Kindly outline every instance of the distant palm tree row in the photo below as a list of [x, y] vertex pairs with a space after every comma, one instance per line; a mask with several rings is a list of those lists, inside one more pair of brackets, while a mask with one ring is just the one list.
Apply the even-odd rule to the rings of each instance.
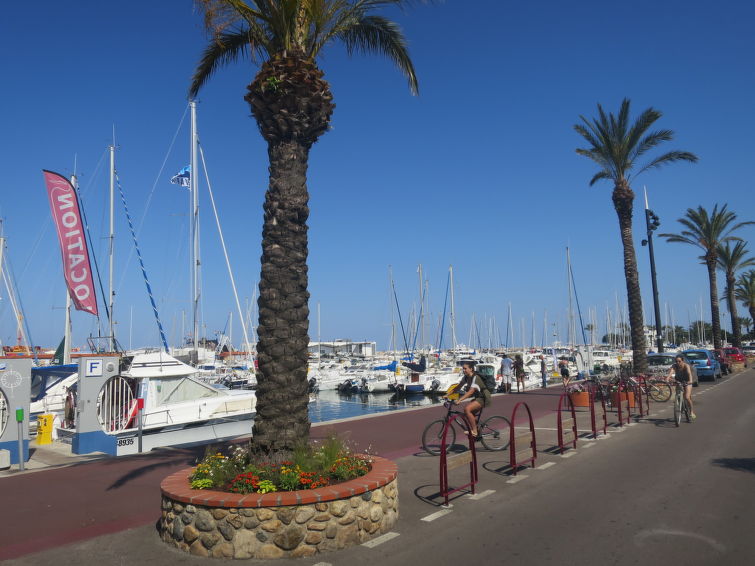
[[[624, 266], [631, 337], [635, 370], [641, 373], [647, 372], [646, 349], [643, 322], [643, 313], [636, 257], [633, 241], [632, 222], [634, 195], [630, 185], [636, 176], [649, 169], [678, 161], [697, 162], [697, 155], [683, 151], [670, 151], [651, 158], [641, 165], [637, 161], [662, 143], [673, 139], [673, 131], [664, 129], [647, 132], [662, 115], [658, 110], [647, 108], [634, 122], [630, 122], [630, 101], [624, 98], [617, 115], [607, 113], [598, 103], [598, 117], [591, 119], [580, 116], [581, 122], [573, 127], [588, 143], [589, 147], [576, 149], [577, 153], [594, 161], [600, 168], [590, 181], [590, 186], [603, 179], [613, 182], [612, 202], [618, 217], [624, 258]], [[710, 291], [713, 342], [716, 349], [722, 347], [718, 291], [716, 271], [721, 270], [726, 276], [726, 299], [732, 322], [732, 345], [741, 346], [741, 328], [735, 301], [740, 300], [749, 310], [751, 317], [755, 318], [755, 269], [736, 277], [737, 272], [755, 264], [755, 259], [748, 256], [745, 242], [734, 233], [753, 221], [737, 222], [735, 213], [717, 204], [710, 213], [700, 205], [695, 209], [689, 208], [679, 222], [683, 228], [682, 232], [661, 234], [669, 242], [686, 243], [702, 250], [700, 258], [707, 268]]]

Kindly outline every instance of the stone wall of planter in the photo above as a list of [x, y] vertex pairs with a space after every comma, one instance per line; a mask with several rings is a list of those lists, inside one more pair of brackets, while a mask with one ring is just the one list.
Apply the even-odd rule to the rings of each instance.
[[373, 456], [372, 470], [363, 477], [336, 485], [312, 490], [243, 495], [215, 491], [190, 489], [188, 478], [193, 469], [185, 469], [166, 478], [162, 483], [162, 514], [159, 524], [159, 530], [163, 541], [193, 555], [226, 558], [245, 559], [254, 558], [263, 559], [310, 556], [359, 544], [391, 530], [398, 519], [397, 467], [392, 461]]

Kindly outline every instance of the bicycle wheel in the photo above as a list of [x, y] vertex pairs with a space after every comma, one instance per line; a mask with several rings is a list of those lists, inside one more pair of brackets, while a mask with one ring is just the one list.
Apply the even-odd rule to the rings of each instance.
[[654, 401], [659, 402], [666, 402], [671, 398], [672, 394], [672, 389], [669, 383], [662, 382], [649, 382], [648, 389], [649, 395]]
[[[440, 455], [442, 447], [442, 437], [445, 424], [445, 420], [439, 419], [432, 422], [425, 427], [422, 436], [422, 446], [425, 451], [432, 455]], [[455, 427], [451, 424], [448, 431], [446, 441], [448, 449], [455, 444], [456, 436], [456, 432]]]
[[681, 391], [677, 391], [674, 401], [674, 421], [676, 426], [679, 427], [681, 422], [682, 402], [682, 395]]
[[510, 437], [510, 423], [507, 418], [500, 416], [492, 416], [487, 419], [478, 427], [478, 431], [481, 436], [481, 442], [486, 449], [493, 451], [499, 451], [508, 448]]

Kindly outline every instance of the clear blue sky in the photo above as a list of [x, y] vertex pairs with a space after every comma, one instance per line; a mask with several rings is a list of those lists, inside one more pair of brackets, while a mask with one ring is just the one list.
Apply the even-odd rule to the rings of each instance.
[[[623, 97], [631, 98], [635, 114], [652, 105], [664, 113], [657, 126], [674, 130], [677, 138], [663, 149], [691, 150], [701, 158], [698, 164], [679, 164], [643, 174], [632, 184], [636, 194], [635, 237], [647, 322], [652, 314], [648, 250], [638, 245], [644, 234], [642, 190], [647, 185], [651, 206], [661, 218], [661, 231], [677, 231], [685, 208], [728, 203], [741, 220], [755, 220], [752, 167], [755, 156], [752, 56], [755, 50], [753, 2], [639, 1], [629, 6], [611, 2], [451, 0], [391, 14], [406, 33], [420, 82], [420, 97], [411, 97], [403, 77], [388, 62], [375, 57], [348, 57], [335, 45], [319, 60], [337, 102], [331, 129], [312, 149], [309, 168], [311, 336], [316, 337], [316, 303], [321, 303], [321, 338], [369, 339], [386, 348], [392, 319], [387, 267], [391, 266], [404, 319], [418, 298], [417, 266], [421, 263], [429, 285], [432, 323], [442, 314], [448, 265], [454, 265], [458, 338], [466, 343], [473, 312], [485, 335], [493, 317], [503, 336], [510, 302], [517, 343], [524, 318], [528, 337], [534, 311], [538, 343], [545, 310], [564, 338], [567, 301], [565, 250], [569, 245], [583, 317], [594, 307], [602, 333], [606, 309], [626, 302], [622, 253], [609, 182], [587, 187], [595, 166], [573, 150], [584, 145], [572, 128], [580, 114], [594, 116], [597, 102], [615, 113]], [[0, 93], [2, 186], [0, 208], [11, 261], [34, 343], [53, 347], [63, 334], [64, 283], [41, 172], [42, 168], [69, 174], [77, 167], [101, 267], [105, 265], [107, 169], [104, 159], [115, 127], [118, 173], [137, 224], [143, 218], [140, 241], [170, 343], [179, 342], [182, 309], [189, 313], [187, 242], [188, 193], [168, 181], [188, 160], [188, 117], [179, 132], [190, 76], [207, 41], [200, 16], [188, 0], [124, 3], [42, 1], [6, 6], [0, 36], [4, 81]], [[204, 89], [199, 100], [199, 129], [242, 303], [258, 280], [263, 196], [267, 185], [267, 152], [242, 95], [258, 69], [242, 61], [221, 71]], [[159, 341], [135, 257], [127, 265], [131, 243], [120, 205], [117, 201], [116, 310], [119, 340], [126, 346], [158, 345]], [[685, 327], [701, 301], [709, 319], [707, 275], [694, 248], [655, 240], [662, 302]], [[202, 189], [203, 311], [207, 334], [224, 327], [228, 312], [235, 309], [207, 193]], [[15, 342], [15, 323], [2, 289], [0, 341]], [[74, 315], [75, 343], [96, 330], [91, 315]], [[748, 226], [740, 235], [752, 241], [755, 230]], [[435, 341], [436, 330], [427, 327], [428, 340]]]

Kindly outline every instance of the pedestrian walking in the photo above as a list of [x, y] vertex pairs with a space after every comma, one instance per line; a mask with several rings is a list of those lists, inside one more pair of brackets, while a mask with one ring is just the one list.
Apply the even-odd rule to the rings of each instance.
[[560, 363], [561, 367], [560, 372], [562, 379], [562, 381], [565, 391], [568, 386], [570, 381], [570, 374], [566, 360], [562, 360]]
[[547, 386], [547, 373], [546, 364], [545, 360], [544, 355], [540, 355], [540, 367], [542, 383], [542, 388], [546, 388]]
[[512, 385], [514, 365], [512, 360], [508, 356], [505, 352], [501, 363], [501, 370], [503, 390], [504, 393], [511, 393], [511, 385]]
[[517, 393], [522, 393], [525, 389], [524, 378], [525, 380], [525, 373], [522, 355], [516, 353], [514, 363], [514, 372], [516, 380], [517, 388]]

